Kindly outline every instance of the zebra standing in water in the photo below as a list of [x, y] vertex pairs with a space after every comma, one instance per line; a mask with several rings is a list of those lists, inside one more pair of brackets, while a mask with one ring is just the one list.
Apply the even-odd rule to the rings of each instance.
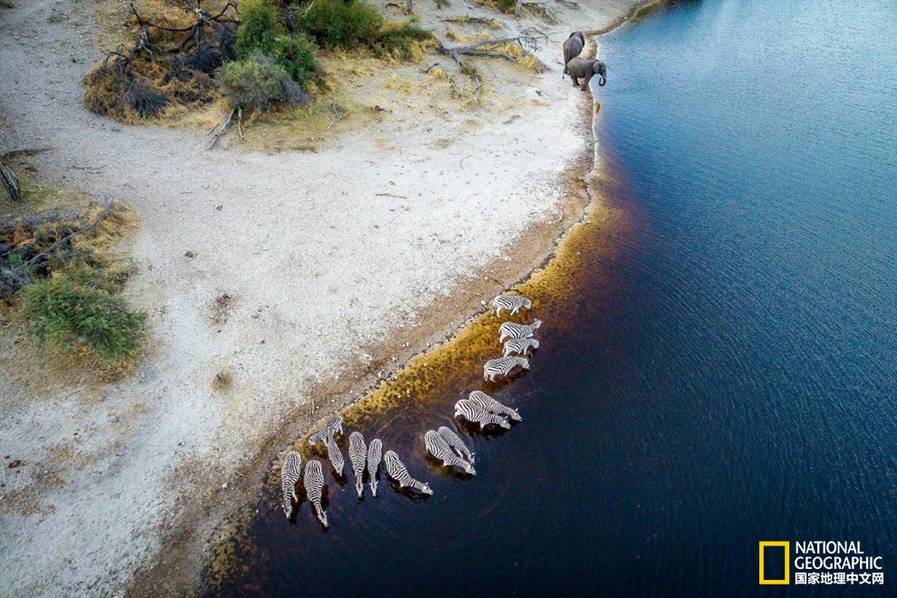
[[363, 436], [359, 431], [354, 431], [350, 434], [349, 441], [349, 457], [355, 478], [355, 487], [357, 492], [358, 498], [362, 498], [363, 494], [363, 475], [366, 463], [367, 449]]
[[512, 322], [506, 322], [501, 325], [499, 331], [499, 342], [503, 343], [506, 338], [515, 339], [528, 338], [532, 338], [543, 322], [536, 318], [531, 324], [520, 324]]
[[326, 437], [325, 444], [328, 458], [337, 476], [342, 477], [344, 468], [345, 462], [342, 452], [332, 435]]
[[322, 441], [329, 437], [339, 434], [342, 435], [343, 431], [342, 425], [343, 423], [343, 418], [338, 415], [330, 419], [321, 430], [308, 437], [308, 445], [315, 445], [318, 441]]
[[454, 417], [462, 417], [472, 423], [478, 423], [482, 431], [488, 424], [494, 424], [506, 429], [510, 429], [510, 425], [505, 418], [495, 414], [490, 413], [479, 404], [468, 399], [461, 399], [455, 405]]
[[494, 382], [497, 376], [506, 377], [519, 366], [524, 370], [530, 369], [529, 360], [522, 357], [517, 356], [513, 357], [504, 357], [488, 360], [484, 365], [483, 371], [485, 380]]
[[445, 439], [433, 430], [428, 430], [425, 434], [425, 447], [427, 452], [447, 466], [460, 468], [470, 475], [476, 475], [475, 468], [469, 463], [454, 453]]
[[369, 478], [369, 483], [373, 497], [377, 497], [377, 478], [378, 470], [382, 457], [382, 441], [378, 438], [373, 439], [368, 447], [367, 462], [367, 467]]
[[405, 466], [394, 451], [388, 450], [385, 454], [384, 459], [385, 467], [388, 475], [397, 482], [400, 488], [410, 487], [426, 495], [432, 495], [433, 492], [427, 483], [422, 482], [412, 477]]
[[521, 422], [522, 418], [515, 409], [508, 407], [482, 391], [477, 391], [470, 392], [469, 399], [472, 401], [479, 404], [488, 411], [495, 414], [509, 417], [512, 421]]
[[493, 299], [493, 305], [495, 308], [495, 313], [496, 317], [500, 317], [502, 310], [508, 310], [511, 315], [516, 315], [521, 308], [528, 310], [532, 309], [532, 301], [526, 297], [521, 295], [500, 295]]
[[504, 343], [503, 356], [506, 357], [513, 354], [521, 356], [525, 356], [529, 354], [530, 348], [535, 349], [539, 349], [540, 343], [537, 339], [531, 338], [523, 338], [521, 339], [509, 339]]
[[441, 426], [437, 431], [442, 438], [445, 439], [447, 443], [450, 447], [457, 455], [473, 465], [475, 462], [475, 457], [474, 453], [470, 451], [459, 436], [452, 430], [445, 426]]
[[301, 474], [301, 458], [300, 454], [294, 451], [290, 451], [287, 455], [283, 462], [281, 472], [282, 498], [282, 506], [288, 520], [291, 517], [293, 500], [298, 500], [296, 494], [296, 484], [300, 478]]
[[321, 464], [318, 460], [311, 460], [305, 465], [304, 482], [307, 498], [314, 507], [318, 518], [326, 529], [329, 525], [327, 517], [322, 505], [322, 492], [325, 484]]

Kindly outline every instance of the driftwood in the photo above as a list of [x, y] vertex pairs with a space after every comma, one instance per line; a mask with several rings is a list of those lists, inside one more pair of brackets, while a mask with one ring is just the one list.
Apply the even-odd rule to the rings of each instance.
[[559, 25], [559, 21], [552, 10], [544, 3], [540, 2], [524, 2], [521, 0], [517, 0], [515, 4], [514, 13], [515, 18], [519, 18], [522, 9], [526, 9], [534, 14], [554, 23]]
[[465, 68], [461, 55], [484, 57], [499, 57], [514, 62], [518, 61], [519, 57], [489, 48], [510, 43], [518, 43], [524, 51], [531, 55], [531, 49], [538, 49], [539, 43], [548, 40], [548, 36], [539, 29], [531, 28], [521, 31], [516, 37], [511, 37], [479, 41], [465, 46], [446, 47], [440, 41], [437, 48], [440, 53], [451, 56], [461, 67]]

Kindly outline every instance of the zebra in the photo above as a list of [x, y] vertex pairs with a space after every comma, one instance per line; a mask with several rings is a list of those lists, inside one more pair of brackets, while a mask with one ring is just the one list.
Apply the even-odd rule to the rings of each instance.
[[343, 418], [338, 415], [330, 419], [321, 430], [309, 436], [308, 441], [309, 445], [314, 445], [319, 441], [325, 440], [328, 437], [337, 434], [342, 435], [343, 431], [342, 425], [343, 423]]
[[378, 468], [382, 458], [382, 442], [379, 438], [375, 438], [368, 446], [367, 461], [367, 467], [369, 478], [369, 484], [373, 498], [377, 496], [377, 488], [378, 482], [377, 480]]
[[517, 410], [506, 406], [489, 395], [479, 390], [470, 392], [469, 399], [480, 405], [489, 412], [495, 414], [508, 417], [513, 421], [519, 422], [523, 421]]
[[481, 430], [490, 424], [494, 424], [506, 429], [510, 429], [510, 425], [505, 418], [489, 412], [479, 404], [468, 399], [463, 399], [456, 402], [454, 416], [463, 418], [472, 423], [478, 423]]
[[328, 458], [337, 476], [342, 477], [344, 468], [345, 461], [341, 451], [333, 436], [326, 436], [325, 444]]
[[531, 338], [524, 338], [522, 339], [509, 339], [504, 344], [503, 356], [506, 357], [514, 354], [522, 356], [528, 355], [530, 349], [539, 349], [540, 343], [537, 339]]
[[532, 301], [526, 297], [521, 295], [499, 295], [493, 299], [493, 305], [495, 308], [495, 313], [496, 317], [500, 317], [501, 311], [507, 309], [511, 315], [515, 315], [521, 308], [528, 310], [532, 309]]
[[475, 468], [469, 463], [454, 453], [445, 439], [434, 430], [428, 430], [425, 434], [424, 438], [426, 451], [447, 466], [452, 466], [461, 468], [467, 473], [471, 475], [476, 475]]
[[329, 526], [327, 516], [322, 506], [322, 491], [325, 484], [321, 464], [319, 460], [311, 460], [305, 465], [304, 484], [308, 500], [314, 507], [318, 518], [325, 528]]
[[488, 360], [484, 365], [483, 370], [484, 380], [495, 381], [496, 376], [506, 377], [518, 366], [525, 370], [530, 369], [529, 360], [523, 357], [516, 356], [512, 357], [504, 357]]
[[353, 470], [355, 478], [355, 487], [359, 498], [363, 498], [363, 475], [366, 463], [367, 449], [363, 436], [359, 431], [354, 431], [350, 434], [349, 441], [349, 457]]
[[539, 319], [535, 319], [531, 324], [520, 324], [512, 322], [506, 322], [501, 325], [499, 331], [499, 342], [503, 343], [506, 338], [516, 339], [527, 338], [532, 338], [543, 322]]
[[300, 478], [301, 474], [301, 458], [300, 454], [294, 451], [290, 451], [287, 455], [283, 462], [281, 470], [281, 482], [283, 498], [282, 502], [282, 506], [288, 520], [292, 514], [292, 501], [297, 500], [296, 491], [296, 484]]
[[457, 455], [467, 461], [472, 465], [475, 463], [475, 454], [469, 450], [460, 437], [452, 430], [445, 426], [441, 426], [437, 431]]
[[384, 456], [384, 461], [387, 475], [396, 481], [400, 488], [410, 487], [426, 495], [432, 495], [433, 492], [428, 484], [415, 479], [409, 473], [405, 466], [394, 451], [388, 450]]

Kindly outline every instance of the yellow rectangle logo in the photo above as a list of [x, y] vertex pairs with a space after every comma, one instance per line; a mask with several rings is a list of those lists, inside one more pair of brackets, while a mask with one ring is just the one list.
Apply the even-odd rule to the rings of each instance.
[[[759, 541], [759, 585], [788, 585], [790, 582], [790, 541]], [[764, 569], [764, 550], [768, 547], [782, 547], [784, 550], [784, 577], [781, 579], [766, 579]]]

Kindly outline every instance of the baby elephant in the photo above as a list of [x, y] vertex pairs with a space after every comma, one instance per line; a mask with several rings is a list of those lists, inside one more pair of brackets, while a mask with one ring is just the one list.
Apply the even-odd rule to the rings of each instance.
[[576, 57], [572, 59], [567, 63], [566, 68], [567, 72], [573, 79], [573, 86], [579, 85], [577, 79], [584, 79], [580, 88], [584, 91], [588, 90], [589, 81], [596, 73], [599, 77], [599, 86], [605, 86], [607, 77], [605, 63], [598, 60], [591, 60]]
[[580, 55], [585, 45], [584, 33], [578, 31], [570, 34], [567, 40], [564, 41], [563, 46], [563, 61], [565, 66], [564, 70], [564, 74], [568, 73], [567, 67], [566, 65], [574, 58]]

